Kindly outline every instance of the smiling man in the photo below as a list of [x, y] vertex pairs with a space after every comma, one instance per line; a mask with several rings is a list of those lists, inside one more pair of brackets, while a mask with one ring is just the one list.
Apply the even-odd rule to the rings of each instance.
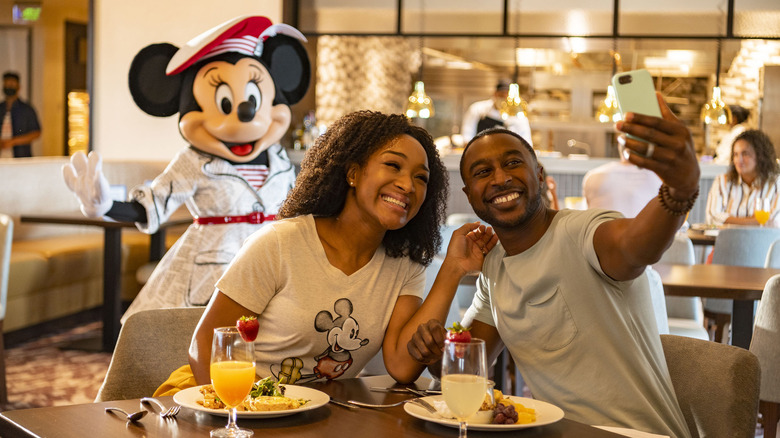
[[[644, 268], [660, 259], [698, 195], [699, 169], [689, 131], [674, 116], [659, 96], [663, 119], [630, 113], [615, 127], [620, 131], [647, 140], [621, 139], [632, 153], [628, 159], [637, 166], [654, 171], [664, 182], [658, 196], [650, 201], [636, 218], [626, 219], [616, 212], [604, 210], [551, 210], [541, 202], [542, 172], [532, 148], [522, 138], [505, 129], [485, 131], [468, 143], [460, 162], [466, 196], [478, 216], [493, 227], [500, 243], [487, 255], [477, 282], [478, 291], [462, 323], [471, 325], [473, 337], [485, 339], [492, 359], [506, 346], [535, 397], [560, 406], [569, 418], [590, 424], [624, 427], [681, 438], [690, 436], [672, 388], [651, 304], [650, 288]], [[435, 320], [421, 326], [409, 346], [410, 353], [435, 371], [443, 343], [444, 332]]]

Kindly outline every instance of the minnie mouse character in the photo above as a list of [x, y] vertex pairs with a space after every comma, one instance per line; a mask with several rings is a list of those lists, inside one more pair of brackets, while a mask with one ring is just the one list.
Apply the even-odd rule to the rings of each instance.
[[108, 181], [102, 176], [100, 155], [76, 153], [62, 170], [66, 184], [78, 196], [82, 212], [89, 217], [107, 216], [116, 220], [134, 221], [142, 232], [153, 233], [184, 203], [194, 218], [194, 222], [163, 258], [124, 316], [122, 322], [132, 313], [143, 309], [206, 305], [214, 290], [214, 285], [245, 239], [265, 222], [272, 220], [295, 181], [294, 168], [279, 141], [290, 125], [291, 113], [289, 106], [299, 101], [307, 91], [310, 78], [310, 65], [302, 42], [306, 40], [299, 31], [285, 24], [274, 24], [266, 17], [252, 16], [233, 19], [201, 34], [180, 49], [168, 43], [154, 44], [142, 49], [134, 58], [129, 71], [129, 87], [135, 103], [149, 115], [164, 117], [179, 113], [179, 130], [190, 146], [177, 154], [164, 171], [150, 184], [131, 189], [128, 202], [110, 201]]

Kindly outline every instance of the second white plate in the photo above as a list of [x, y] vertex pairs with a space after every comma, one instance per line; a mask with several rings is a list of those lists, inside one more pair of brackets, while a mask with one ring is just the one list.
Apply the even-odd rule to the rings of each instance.
[[[468, 430], [492, 431], [522, 429], [550, 424], [561, 420], [564, 416], [564, 412], [556, 406], [546, 402], [528, 398], [511, 396], [506, 396], [513, 401], [524, 405], [525, 407], [535, 409], [536, 413], [536, 421], [532, 423], [522, 424], [468, 424]], [[452, 419], [443, 418], [429, 412], [424, 408], [412, 403], [405, 403], [404, 408], [407, 413], [417, 418], [428, 421], [451, 427], [458, 428], [459, 424], [456, 420]], [[430, 396], [422, 398], [432, 404], [435, 401], [442, 400], [442, 396]]]
[[[321, 407], [328, 403], [330, 399], [328, 395], [320, 391], [307, 387], [292, 385], [284, 385], [286, 388], [285, 395], [292, 398], [302, 398], [310, 401], [306, 404], [296, 409], [276, 411], [264, 411], [260, 412], [244, 411], [238, 411], [236, 415], [240, 418], [271, 418], [291, 415]], [[191, 387], [174, 394], [174, 401], [181, 406], [219, 416], [228, 417], [228, 411], [224, 409], [212, 409], [206, 408], [196, 402], [201, 399], [202, 401], [203, 397], [199, 390], [202, 386]]]

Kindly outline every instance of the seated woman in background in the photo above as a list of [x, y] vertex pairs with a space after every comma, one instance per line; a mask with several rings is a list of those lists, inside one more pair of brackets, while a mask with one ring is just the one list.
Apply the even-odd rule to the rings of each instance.
[[721, 224], [760, 225], [755, 217], [757, 202], [762, 199], [770, 199], [770, 216], [766, 226], [779, 227], [777, 203], [778, 199], [778, 179], [780, 172], [773, 144], [767, 135], [758, 130], [747, 130], [736, 137], [732, 147], [731, 160], [727, 172], [714, 180], [708, 197], [706, 215], [708, 224], [723, 225]]
[[[436, 285], [423, 302], [426, 267], [442, 242], [439, 229], [444, 220], [447, 191], [447, 171], [440, 160], [430, 135], [423, 129], [412, 125], [405, 116], [362, 111], [344, 116], [328, 128], [305, 155], [296, 184], [279, 211], [278, 220], [252, 235], [216, 285], [217, 289], [197, 327], [190, 348], [190, 365], [197, 384], [209, 383], [209, 365], [213, 328], [234, 325], [240, 316], [257, 316], [260, 330], [254, 346], [259, 377], [275, 376], [282, 383], [354, 377], [382, 347], [387, 372], [399, 382], [413, 382], [424, 369], [407, 352], [407, 344], [419, 325], [431, 319], [445, 320], [453, 293], [437, 293]], [[440, 273], [480, 270], [484, 255], [498, 241], [490, 229], [473, 222], [456, 230]]]

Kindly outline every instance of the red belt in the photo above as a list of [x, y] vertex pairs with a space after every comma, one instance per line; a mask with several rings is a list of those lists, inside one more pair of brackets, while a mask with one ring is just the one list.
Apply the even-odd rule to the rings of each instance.
[[247, 215], [237, 216], [204, 217], [198, 217], [194, 218], [193, 223], [199, 225], [214, 225], [234, 223], [241, 223], [260, 224], [266, 221], [272, 221], [275, 219], [275, 215], [266, 215], [261, 212], [254, 212]]

